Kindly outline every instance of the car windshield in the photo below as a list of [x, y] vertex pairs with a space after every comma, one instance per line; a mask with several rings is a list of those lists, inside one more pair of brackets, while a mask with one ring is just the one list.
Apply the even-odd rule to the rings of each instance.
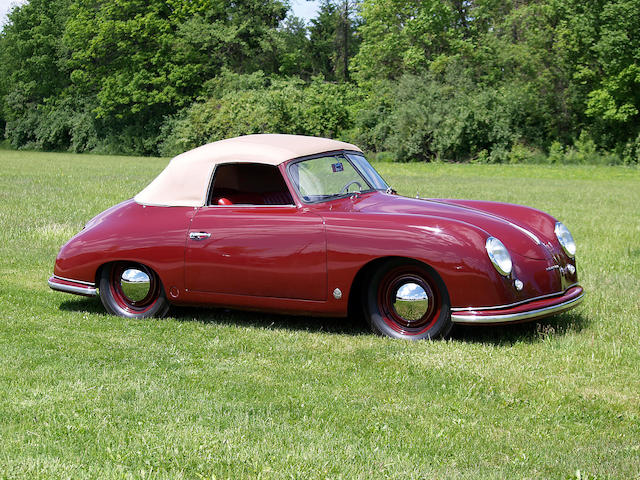
[[352, 161], [357, 168], [365, 177], [369, 183], [371, 185], [377, 190], [387, 190], [389, 186], [380, 175], [366, 159], [362, 154], [347, 153], [347, 157]]
[[350, 155], [348, 159], [341, 155], [329, 155], [301, 161], [292, 164], [289, 168], [290, 177], [304, 202], [317, 202], [345, 195], [372, 191], [377, 189], [386, 190], [387, 185], [362, 155]]

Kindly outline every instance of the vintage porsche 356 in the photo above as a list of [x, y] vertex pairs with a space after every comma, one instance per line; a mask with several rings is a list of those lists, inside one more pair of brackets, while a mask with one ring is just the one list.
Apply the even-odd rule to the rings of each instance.
[[108, 313], [135, 318], [166, 315], [170, 305], [206, 305], [287, 313], [342, 317], [361, 311], [375, 332], [397, 338], [418, 339], [446, 336], [453, 323], [484, 324], [526, 321], [562, 312], [578, 305], [584, 294], [578, 282], [575, 261], [576, 246], [568, 228], [549, 215], [529, 207], [485, 201], [417, 199], [398, 196], [354, 145], [323, 138], [273, 134], [238, 137], [208, 144], [175, 157], [153, 182], [135, 196], [97, 215], [60, 250], [49, 285], [52, 289], [80, 295], [99, 295]]

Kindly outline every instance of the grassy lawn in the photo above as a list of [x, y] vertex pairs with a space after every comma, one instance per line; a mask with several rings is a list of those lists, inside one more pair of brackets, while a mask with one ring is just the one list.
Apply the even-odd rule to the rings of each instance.
[[457, 328], [449, 341], [410, 343], [375, 337], [362, 325], [344, 320], [290, 317], [209, 309], [172, 309], [167, 320], [134, 321], [106, 315], [98, 299], [85, 299], [51, 291], [46, 283], [59, 247], [96, 213], [138, 192], [166, 165], [162, 159], [0, 151], [0, 478], [362, 478], [599, 478], [640, 478], [640, 170], [610, 167], [378, 164], [381, 174], [404, 195], [473, 198], [523, 203], [552, 213], [570, 228], [578, 244], [578, 269], [589, 296], [580, 308], [542, 322], [509, 327]]

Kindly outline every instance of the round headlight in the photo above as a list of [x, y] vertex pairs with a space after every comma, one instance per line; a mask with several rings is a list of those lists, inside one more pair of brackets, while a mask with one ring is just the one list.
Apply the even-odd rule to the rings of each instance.
[[556, 222], [554, 230], [556, 236], [560, 244], [565, 252], [569, 257], [573, 258], [576, 252], [576, 245], [574, 240], [570, 232], [566, 226], [560, 222]]
[[509, 252], [501, 241], [494, 237], [489, 237], [486, 242], [485, 246], [488, 256], [496, 269], [501, 275], [507, 276], [512, 272], [512, 261]]

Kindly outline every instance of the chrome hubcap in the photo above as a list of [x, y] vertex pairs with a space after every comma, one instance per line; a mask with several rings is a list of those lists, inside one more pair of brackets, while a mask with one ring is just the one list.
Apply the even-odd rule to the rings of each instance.
[[121, 276], [120, 285], [123, 294], [130, 302], [139, 302], [145, 299], [149, 294], [151, 286], [151, 281], [149, 276], [146, 272], [133, 268], [131, 268], [124, 271]]
[[428, 294], [422, 286], [413, 282], [407, 282], [400, 285], [397, 290], [393, 307], [397, 315], [408, 323], [417, 322], [423, 318], [429, 309], [429, 301]]

